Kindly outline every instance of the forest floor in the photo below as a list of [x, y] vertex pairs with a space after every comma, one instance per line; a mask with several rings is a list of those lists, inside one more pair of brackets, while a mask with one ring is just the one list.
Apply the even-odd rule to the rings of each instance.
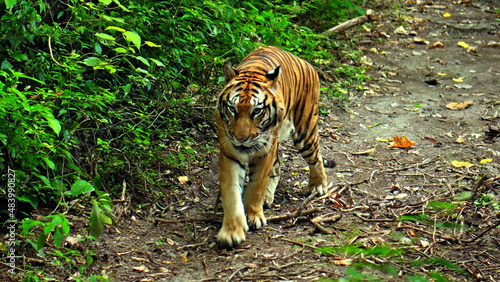
[[[143, 219], [123, 215], [117, 225], [109, 228], [97, 244], [89, 247], [96, 254], [91, 272], [109, 277], [111, 281], [282, 281], [312, 281], [324, 278], [344, 278], [357, 281], [424, 281], [432, 278], [436, 281], [500, 281], [500, 141], [498, 137], [500, 114], [500, 22], [495, 20], [497, 9], [493, 1], [436, 1], [430, 5], [400, 7], [400, 16], [385, 14], [374, 21], [371, 30], [348, 31], [349, 38], [357, 38], [359, 49], [364, 53], [370, 79], [363, 82], [363, 89], [350, 89], [350, 102], [344, 105], [323, 99], [320, 128], [323, 156], [337, 162], [337, 168], [326, 170], [332, 184], [329, 194], [306, 203], [302, 187], [307, 178], [306, 164], [289, 144], [281, 145], [282, 172], [273, 207], [265, 211], [269, 220], [267, 228], [247, 232], [247, 240], [235, 250], [223, 250], [214, 243], [221, 224], [220, 217], [210, 221], [218, 189], [218, 167], [216, 154], [208, 157], [212, 159], [209, 168], [195, 168], [186, 172], [188, 182], [159, 205], [167, 207], [160, 218], [174, 222], [151, 222], [160, 213], [153, 204], [149, 214], [144, 210]], [[389, 148], [389, 138], [405, 135], [416, 144], [408, 148]], [[84, 226], [85, 222], [74, 219], [72, 231]], [[464, 103], [462, 109], [448, 109], [449, 103]], [[293, 217], [303, 203], [305, 207], [300, 218]], [[56, 268], [52, 271], [70, 274], [72, 270]]]

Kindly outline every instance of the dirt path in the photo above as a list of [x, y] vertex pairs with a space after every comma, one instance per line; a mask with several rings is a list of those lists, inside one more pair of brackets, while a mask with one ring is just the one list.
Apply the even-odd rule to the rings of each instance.
[[[335, 187], [332, 195], [315, 200], [308, 205], [308, 211], [315, 207], [319, 211], [303, 218], [271, 221], [268, 227], [248, 234], [246, 242], [238, 249], [231, 251], [220, 250], [214, 242], [221, 223], [201, 221], [153, 225], [149, 222], [124, 218], [92, 248], [96, 255], [94, 273], [106, 273], [114, 281], [192, 281], [237, 281], [314, 280], [324, 277], [395, 281], [417, 277], [445, 277], [452, 280], [466, 280], [500, 281], [500, 228], [492, 228], [499, 224], [500, 172], [500, 139], [485, 140], [485, 134], [499, 129], [500, 47], [487, 47], [489, 41], [500, 41], [500, 22], [495, 21], [496, 12], [491, 1], [461, 4], [442, 1], [428, 7], [408, 6], [400, 19], [383, 17], [368, 31], [354, 33], [372, 66], [367, 74], [374, 79], [364, 82], [364, 93], [353, 89], [348, 109], [324, 100], [330, 114], [322, 117], [323, 155], [338, 162], [338, 167], [327, 172]], [[202, 181], [207, 191], [196, 181], [170, 196], [168, 202], [160, 204], [165, 207], [165, 219], [208, 217], [205, 212], [210, 211], [218, 190], [216, 156], [210, 168], [192, 171], [188, 178]], [[285, 145], [282, 150], [283, 172], [273, 208], [267, 211], [268, 217], [295, 212], [305, 198], [300, 187], [306, 179], [305, 164], [291, 148]], [[377, 141], [403, 134], [417, 144], [408, 149], [387, 148], [388, 143]], [[342, 215], [341, 219], [315, 227], [310, 219], [326, 215]], [[472, 105], [463, 110], [446, 109], [448, 103], [472, 101]], [[318, 251], [320, 246], [343, 247], [328, 254]], [[454, 167], [453, 160], [471, 163], [469, 167]], [[430, 44], [440, 41], [445, 48], [428, 49]], [[428, 45], [417, 42], [415, 36], [430, 41]], [[459, 41], [467, 43], [472, 49], [457, 46]], [[148, 217], [160, 211], [152, 209]], [[484, 159], [492, 159], [484, 164], [479, 163]], [[452, 16], [442, 17], [447, 12]], [[354, 265], [366, 267], [357, 269]]]

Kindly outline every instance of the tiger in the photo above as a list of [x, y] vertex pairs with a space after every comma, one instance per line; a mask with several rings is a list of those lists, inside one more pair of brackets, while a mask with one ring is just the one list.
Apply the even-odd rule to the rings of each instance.
[[[235, 69], [229, 62], [223, 64], [224, 85], [217, 98], [215, 116], [219, 141], [219, 176], [223, 210], [224, 214], [222, 226], [217, 236], [218, 245], [228, 248], [237, 246], [245, 240], [245, 232], [251, 227], [257, 229], [266, 225], [266, 219], [263, 212], [263, 205], [270, 207], [274, 200], [274, 194], [280, 178], [280, 164], [278, 156], [278, 142], [292, 138], [295, 147], [309, 166], [309, 193], [325, 194], [327, 189], [327, 179], [324, 168], [336, 166], [333, 161], [323, 160], [319, 150], [318, 127], [318, 115], [320, 88], [319, 78], [314, 68], [307, 62], [292, 54], [274, 46], [266, 46], [249, 53]], [[245, 189], [243, 189], [247, 176], [248, 182]], [[248, 165], [248, 177], [246, 174]]]

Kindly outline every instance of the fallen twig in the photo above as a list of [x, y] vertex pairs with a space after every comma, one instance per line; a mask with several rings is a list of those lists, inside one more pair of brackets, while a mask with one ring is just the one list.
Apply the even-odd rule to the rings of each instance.
[[471, 243], [473, 242], [484, 235], [488, 232], [494, 229], [499, 226], [500, 226], [500, 220], [497, 221], [497, 222], [488, 227], [484, 230], [474, 237], [466, 240], [462, 240], [462, 242], [467, 243]]
[[306, 205], [313, 199], [318, 195], [318, 193], [317, 191], [313, 191], [301, 204], [296, 212], [294, 217], [300, 217]]
[[154, 221], [156, 222], [171, 223], [175, 223], [194, 222], [203, 222], [222, 221], [218, 218], [216, 217], [206, 217], [202, 218], [191, 218], [175, 219], [171, 219], [155, 218]]
[[329, 35], [333, 33], [336, 33], [341, 32], [348, 29], [353, 26], [360, 25], [368, 21], [369, 20], [368, 16], [364, 15], [352, 19], [342, 23], [322, 33], [324, 35]]
[[308, 245], [298, 242], [284, 238], [280, 238], [284, 241], [295, 244], [301, 246], [310, 248], [315, 250], [318, 248], [313, 246]]
[[[268, 222], [279, 221], [285, 220], [293, 218], [296, 218], [297, 213], [296, 212], [294, 213], [289, 213], [275, 216], [269, 217], [266, 219]], [[312, 214], [317, 212], [321, 209], [317, 208], [314, 208], [306, 210], [300, 214], [303, 216]]]
[[355, 213], [353, 214], [362, 220], [366, 222], [394, 222], [397, 220], [395, 219], [369, 219], [364, 217], [360, 214], [359, 213]]
[[235, 271], [230, 275], [226, 281], [232, 281], [232, 278], [237, 274], [247, 268], [248, 268], [248, 266], [244, 266], [240, 268]]
[[192, 244], [183, 246], [177, 248], [177, 250], [180, 250], [188, 248], [194, 248], [205, 245], [209, 245], [208, 244], [207, 242], [203, 242], [203, 243]]
[[325, 217], [321, 216], [315, 217], [315, 218], [311, 220], [311, 222], [317, 229], [326, 234], [332, 234], [335, 232], [334, 231], [327, 229], [320, 224], [320, 223], [325, 222], [335, 222], [339, 220], [342, 216], [341, 214], [336, 214], [336, 215]]

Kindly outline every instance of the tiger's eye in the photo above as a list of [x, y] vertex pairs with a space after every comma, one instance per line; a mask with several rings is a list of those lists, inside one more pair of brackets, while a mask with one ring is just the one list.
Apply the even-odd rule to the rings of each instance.
[[236, 108], [232, 106], [229, 105], [227, 108], [229, 112], [233, 115], [236, 115]]
[[256, 117], [256, 116], [260, 115], [263, 111], [263, 108], [258, 108], [253, 111], [252, 115]]

